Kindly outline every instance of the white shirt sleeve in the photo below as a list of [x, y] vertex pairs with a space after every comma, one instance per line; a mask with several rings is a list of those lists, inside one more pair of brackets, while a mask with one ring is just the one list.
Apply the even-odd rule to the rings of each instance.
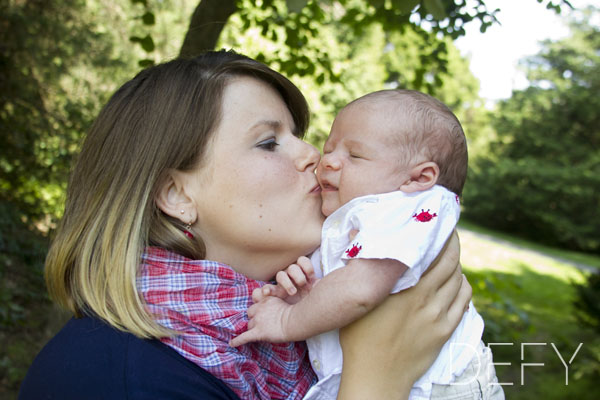
[[448, 238], [454, 229], [460, 214], [460, 206], [456, 195], [439, 185], [427, 191], [410, 194], [399, 192], [381, 195], [378, 202], [368, 202], [349, 215], [352, 226], [359, 232], [342, 253], [342, 257], [346, 261], [353, 258], [382, 259], [388, 258], [400, 261], [409, 268], [398, 281], [392, 292], [396, 292], [415, 285], [423, 273], [440, 252]]

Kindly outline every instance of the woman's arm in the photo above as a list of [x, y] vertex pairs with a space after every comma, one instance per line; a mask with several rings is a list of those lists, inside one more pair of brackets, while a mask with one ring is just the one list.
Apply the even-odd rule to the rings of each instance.
[[453, 233], [443, 250], [416, 286], [388, 297], [384, 302], [362, 318], [340, 330], [340, 339], [344, 356], [342, 378], [338, 399], [346, 400], [371, 398], [392, 399], [406, 399], [414, 382], [426, 371], [436, 358], [442, 346], [448, 339], [460, 321], [469, 303], [471, 296], [471, 288], [462, 274], [459, 262], [460, 248], [457, 233]]

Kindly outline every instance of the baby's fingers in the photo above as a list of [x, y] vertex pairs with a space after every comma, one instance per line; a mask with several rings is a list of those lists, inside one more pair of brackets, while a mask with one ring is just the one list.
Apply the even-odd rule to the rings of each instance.
[[258, 341], [259, 339], [256, 335], [253, 330], [249, 330], [245, 332], [230, 340], [229, 345], [232, 347], [237, 347], [251, 342]]
[[256, 289], [252, 293], [252, 299], [255, 304], [260, 302], [265, 298], [270, 296], [277, 297], [282, 298], [280, 299], [285, 299], [288, 295], [285, 290], [277, 285], [269, 284], [268, 284]]
[[304, 256], [301, 256], [297, 261], [297, 265], [301, 268], [309, 282], [311, 282], [316, 279], [315, 278], [315, 271], [312, 263], [310, 259]]
[[305, 286], [308, 282], [307, 277], [303, 270], [298, 264], [293, 264], [288, 267], [286, 271], [289, 277], [293, 282], [293, 283], [297, 289]]
[[279, 271], [276, 275], [276, 280], [278, 284], [278, 286], [282, 287], [286, 292], [288, 295], [293, 296], [297, 291], [296, 287], [290, 278], [290, 277], [287, 272], [290, 268], [289, 266], [287, 271]]
[[270, 285], [265, 285], [265, 286], [254, 289], [252, 293], [252, 297], [253, 303], [258, 303], [267, 296], [268, 296], [269, 289], [265, 287], [269, 286]]

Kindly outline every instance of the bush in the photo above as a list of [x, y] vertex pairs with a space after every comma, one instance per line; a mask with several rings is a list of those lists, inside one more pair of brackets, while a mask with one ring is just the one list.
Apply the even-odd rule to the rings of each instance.
[[478, 160], [469, 172], [469, 177], [464, 193], [464, 218], [474, 221], [478, 224], [509, 232], [532, 239], [538, 242], [570, 249], [600, 253], [600, 225], [597, 221], [597, 211], [600, 207], [600, 160], [593, 166], [591, 161], [570, 168], [530, 156], [517, 159], [505, 159], [494, 162], [488, 159]]
[[590, 327], [600, 334], [600, 273], [589, 274], [589, 276], [586, 284], [576, 284], [575, 286], [578, 296], [574, 303], [577, 310], [577, 316], [579, 321], [584, 325]]
[[[576, 289], [578, 296], [574, 303], [576, 310], [576, 316], [582, 325], [592, 328], [596, 333], [600, 334], [600, 272], [589, 275], [586, 284], [578, 284], [574, 285]], [[590, 375], [600, 379], [600, 339], [598, 339], [587, 345], [588, 351], [584, 353], [584, 357], [577, 372], [580, 375]]]

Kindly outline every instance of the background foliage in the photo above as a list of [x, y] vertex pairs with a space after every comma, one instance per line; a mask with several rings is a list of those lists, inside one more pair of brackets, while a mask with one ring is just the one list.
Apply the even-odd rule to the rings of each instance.
[[571, 22], [572, 36], [556, 42], [544, 42], [541, 53], [526, 61], [528, 76], [533, 85], [525, 90], [514, 92], [511, 98], [500, 103], [491, 120], [495, 135], [488, 137], [487, 149], [472, 161], [469, 180], [465, 192], [465, 217], [487, 226], [515, 233], [538, 241], [571, 249], [600, 253], [600, 226], [597, 215], [600, 204], [600, 92], [600, 29], [591, 22], [593, 11], [589, 8], [580, 20]]

